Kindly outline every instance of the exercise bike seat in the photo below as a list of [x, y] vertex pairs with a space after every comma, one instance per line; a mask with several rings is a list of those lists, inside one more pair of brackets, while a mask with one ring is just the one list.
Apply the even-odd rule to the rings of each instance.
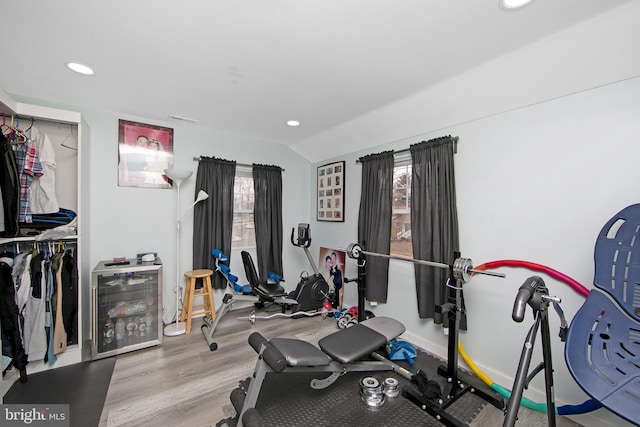
[[283, 287], [276, 283], [269, 283], [264, 281], [260, 281], [252, 258], [249, 252], [242, 250], [241, 255], [246, 276], [253, 293], [266, 301], [273, 301], [274, 298], [284, 297], [288, 294]]
[[635, 424], [640, 424], [640, 412], [638, 408], [640, 401], [640, 204], [635, 204], [624, 209], [607, 222], [598, 236], [594, 253], [595, 269], [594, 286], [585, 302], [574, 317], [568, 332], [565, 350], [565, 359], [572, 376], [586, 393], [616, 414]]

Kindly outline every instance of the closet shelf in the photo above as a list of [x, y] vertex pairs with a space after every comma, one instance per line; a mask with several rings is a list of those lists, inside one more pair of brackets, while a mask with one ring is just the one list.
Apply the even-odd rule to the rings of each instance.
[[2, 245], [23, 242], [37, 242], [58, 241], [73, 240], [77, 240], [79, 236], [75, 235], [70, 235], [59, 238], [43, 240], [38, 240], [38, 235], [30, 236], [15, 237], [7, 238], [0, 238], [0, 245]]

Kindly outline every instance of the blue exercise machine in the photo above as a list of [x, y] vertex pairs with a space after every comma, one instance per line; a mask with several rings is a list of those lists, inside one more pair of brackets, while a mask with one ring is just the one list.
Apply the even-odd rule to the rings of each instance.
[[205, 318], [201, 329], [211, 352], [218, 348], [217, 343], [212, 338], [220, 321], [232, 308], [234, 303], [238, 301], [251, 302], [258, 307], [262, 307], [268, 303], [280, 305], [283, 312], [288, 308], [298, 304], [296, 300], [289, 298], [287, 293], [280, 283], [283, 279], [278, 275], [271, 273], [267, 276], [272, 280], [265, 283], [259, 280], [251, 255], [245, 251], [241, 252], [245, 272], [249, 285], [239, 285], [237, 276], [231, 274], [228, 264], [228, 258], [221, 250], [213, 249], [212, 254], [216, 263], [216, 271], [224, 276], [228, 285], [234, 292], [225, 294], [221, 305], [216, 311], [215, 319]]

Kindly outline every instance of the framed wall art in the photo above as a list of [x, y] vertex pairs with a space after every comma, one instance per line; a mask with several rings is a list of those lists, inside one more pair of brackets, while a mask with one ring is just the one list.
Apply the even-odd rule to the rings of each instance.
[[317, 172], [317, 220], [321, 221], [344, 222], [344, 197], [345, 161], [339, 161], [318, 167]]
[[118, 185], [124, 187], [134, 187], [168, 189], [172, 189], [172, 184], [163, 171], [173, 166], [173, 129], [154, 125], [139, 123], [123, 120], [119, 120], [118, 161]]
[[334, 297], [329, 299], [333, 308], [341, 310], [343, 301], [343, 291], [346, 254], [344, 250], [321, 247], [320, 246], [318, 268], [329, 286], [329, 291]]

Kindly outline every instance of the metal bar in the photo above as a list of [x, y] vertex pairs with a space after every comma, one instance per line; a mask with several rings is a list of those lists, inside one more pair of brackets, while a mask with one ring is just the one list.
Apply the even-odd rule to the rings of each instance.
[[[457, 136], [453, 137], [452, 138], [454, 142], [454, 154], [457, 154], [457, 144], [459, 140], [459, 137]], [[406, 149], [394, 150], [394, 155], [401, 154], [410, 151], [410, 148], [404, 148]], [[357, 158], [356, 163], [360, 163], [360, 160], [358, 159]]]
[[487, 275], [495, 277], [505, 278], [506, 274], [490, 271], [485, 270], [481, 270], [469, 269], [468, 271], [475, 274], [480, 274]]
[[[252, 168], [253, 166], [253, 164], [248, 164], [236, 162], [237, 167], [238, 166]], [[196, 156], [198, 157], [193, 157], [193, 161], [200, 161], [202, 157], [200, 156]], [[284, 173], [285, 169], [284, 168], [280, 168]]]
[[404, 261], [436, 267], [445, 269], [449, 269], [451, 267], [447, 264], [437, 262], [427, 261], [404, 257], [399, 256], [382, 254], [363, 250], [359, 250], [364, 254], [374, 256]]

